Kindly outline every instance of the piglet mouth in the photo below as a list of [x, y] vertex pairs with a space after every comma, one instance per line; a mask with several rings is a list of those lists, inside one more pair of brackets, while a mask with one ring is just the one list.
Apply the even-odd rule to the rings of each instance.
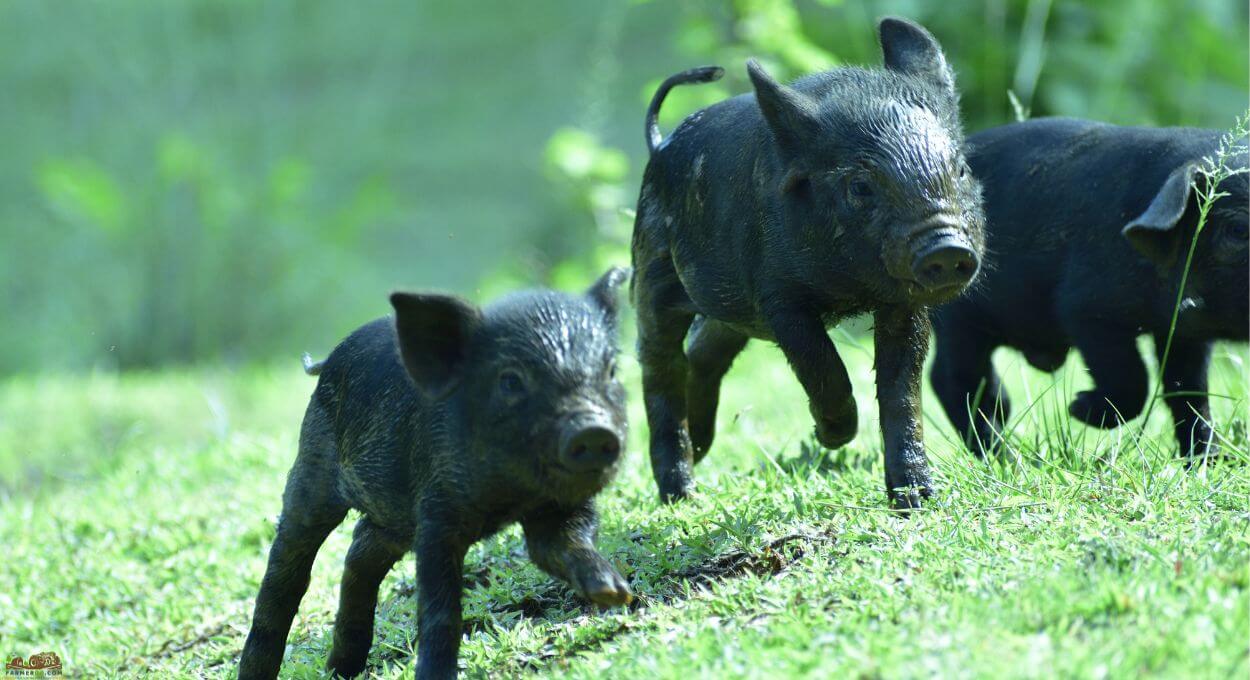
[[587, 469], [575, 469], [557, 461], [550, 461], [547, 467], [554, 475], [564, 479], [580, 481], [589, 481], [597, 479], [609, 477], [615, 473], [616, 469], [616, 464], [602, 467]]
[[559, 462], [551, 461], [546, 465], [546, 472], [543, 476], [543, 487], [541, 491], [546, 497], [560, 504], [576, 504], [594, 496], [603, 490], [615, 476], [618, 468], [615, 464], [600, 468], [585, 470], [572, 469]]

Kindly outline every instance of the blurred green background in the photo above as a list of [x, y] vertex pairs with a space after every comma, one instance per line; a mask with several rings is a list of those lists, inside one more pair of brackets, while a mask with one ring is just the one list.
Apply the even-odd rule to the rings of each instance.
[[694, 108], [747, 89], [741, 62], [753, 54], [787, 77], [841, 63], [879, 63], [873, 21], [884, 13], [913, 17], [936, 33], [958, 74], [968, 131], [1003, 123], [1021, 113], [1089, 117], [1125, 124], [1227, 126], [1247, 107], [1247, 4], [1241, 1], [1003, 0], [866, 2], [829, 0], [636, 1], [532, 0], [521, 3], [480, 2], [171, 0], [167, 2], [10, 0], [0, 3], [0, 343], [0, 374], [148, 368], [173, 364], [258, 362], [328, 351], [350, 328], [386, 312], [385, 294], [394, 287], [436, 287], [484, 298], [521, 283], [580, 284], [609, 262], [626, 263], [629, 217], [644, 159], [642, 124], [645, 105], [660, 78], [693, 65], [718, 62], [729, 70], [724, 82], [676, 91], [662, 121], [669, 127]]

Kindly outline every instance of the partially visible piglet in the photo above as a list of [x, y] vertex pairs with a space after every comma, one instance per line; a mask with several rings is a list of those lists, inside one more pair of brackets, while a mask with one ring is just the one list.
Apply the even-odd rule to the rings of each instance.
[[[990, 263], [977, 285], [961, 298], [935, 310], [936, 351], [930, 380], [949, 418], [978, 456], [997, 446], [1011, 405], [989, 358], [998, 345], [1020, 349], [1033, 367], [1050, 372], [1062, 365], [1070, 347], [1077, 347], [1094, 381], [1093, 389], [1078, 393], [1068, 407], [1072, 416], [1091, 426], [1109, 428], [1139, 416], [1149, 394], [1147, 372], [1135, 343], [1139, 335], [1150, 334], [1162, 359], [1190, 245], [1195, 249], [1164, 374], [1165, 394], [1182, 456], [1207, 454], [1212, 438], [1207, 392], [1207, 370], [1213, 340], [1245, 340], [1250, 332], [1250, 262], [1248, 258], [1247, 175], [1230, 176], [1217, 189], [1230, 194], [1216, 201], [1205, 228], [1194, 243], [1199, 213], [1193, 183], [1206, 181], [1198, 168], [1221, 147], [1220, 131], [1183, 128], [1122, 127], [1090, 121], [1055, 118], [1005, 125], [970, 136], [968, 159], [984, 190]], [[1244, 150], [1230, 160], [1243, 169], [1248, 162]]]

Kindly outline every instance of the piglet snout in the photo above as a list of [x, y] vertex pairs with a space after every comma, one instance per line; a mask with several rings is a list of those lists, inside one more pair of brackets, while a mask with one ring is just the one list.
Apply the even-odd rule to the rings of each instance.
[[977, 273], [979, 266], [979, 259], [975, 251], [961, 239], [946, 237], [931, 242], [914, 256], [912, 264], [912, 272], [915, 280], [927, 289], [934, 290], [967, 285]]
[[621, 438], [608, 424], [591, 421], [580, 420], [570, 423], [565, 429], [561, 439], [560, 454], [561, 464], [568, 469], [578, 472], [593, 472], [610, 466], [618, 460], [621, 450]]

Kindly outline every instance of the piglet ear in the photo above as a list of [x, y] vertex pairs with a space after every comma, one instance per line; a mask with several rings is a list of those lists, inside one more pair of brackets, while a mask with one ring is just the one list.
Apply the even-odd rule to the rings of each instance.
[[937, 40], [924, 28], [908, 20], [895, 17], [885, 17], [879, 23], [879, 35], [886, 68], [896, 72], [921, 76], [929, 80], [949, 94], [955, 95], [954, 75]]
[[757, 102], [776, 141], [784, 152], [793, 154], [808, 146], [818, 133], [819, 129], [815, 103], [806, 95], [779, 83], [753, 58], [747, 61], [747, 69], [755, 91]]
[[1144, 212], [1123, 228], [1122, 234], [1136, 250], [1161, 269], [1169, 267], [1176, 260], [1183, 230], [1176, 228], [1190, 202], [1191, 187], [1198, 169], [1195, 164], [1190, 163], [1173, 170]]
[[478, 308], [458, 297], [446, 295], [395, 292], [389, 298], [394, 309], [397, 345], [403, 364], [416, 386], [435, 400], [444, 397], [459, 381], [470, 341], [481, 325], [482, 315]]
[[629, 278], [632, 270], [624, 267], [613, 267], [608, 270], [593, 284], [586, 290], [586, 296], [597, 306], [606, 312], [614, 322], [617, 318], [619, 310], [619, 289]]

